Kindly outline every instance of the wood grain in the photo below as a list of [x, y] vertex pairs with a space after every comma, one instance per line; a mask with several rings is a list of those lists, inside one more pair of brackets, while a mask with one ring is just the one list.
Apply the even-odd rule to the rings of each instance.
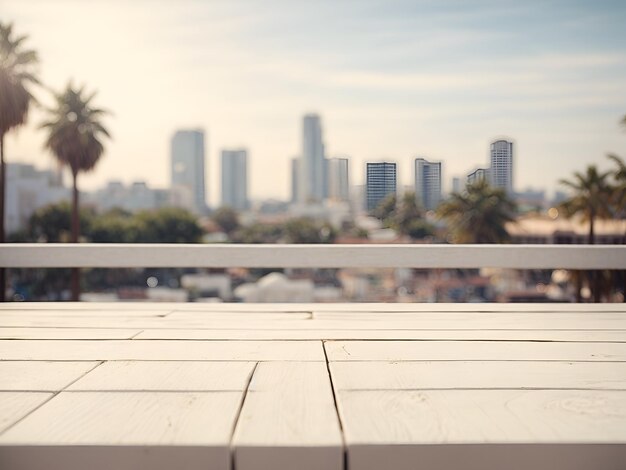
[[70, 361], [80, 360], [84, 361], [105, 360], [157, 360], [252, 361], [325, 361], [321, 342], [311, 341], [288, 342], [238, 341], [101, 341], [24, 340], [18, 341], [0, 340], [0, 360], [47, 360]]
[[233, 440], [235, 451], [235, 467], [239, 470], [264, 469], [343, 469], [343, 443], [327, 369], [325, 363], [291, 363], [260, 363], [251, 382]]
[[179, 393], [128, 392], [66, 392], [58, 395], [0, 436], [0, 462], [12, 469], [55, 469], [82, 468], [87, 461], [92, 469], [119, 468], [126, 469], [147, 468], [161, 470], [174, 468], [227, 470], [230, 466], [229, 440], [241, 398], [241, 392]]
[[100, 362], [79, 362], [25, 361], [0, 361], [0, 390], [5, 391], [57, 391], [61, 390], [69, 385], [74, 381], [78, 379], [97, 366]]
[[0, 434], [12, 425], [24, 417], [51, 397], [53, 393], [37, 392], [0, 392]]
[[530, 360], [543, 361], [626, 361], [626, 343], [573, 343], [539, 342], [448, 341], [329, 341], [325, 344], [330, 361], [491, 361], [526, 361]]
[[480, 362], [457, 361], [446, 362], [334, 362], [330, 364], [334, 385], [337, 390], [386, 390], [451, 389], [587, 389], [626, 390], [626, 362], [542, 362], [522, 361], [516, 362], [513, 366], [509, 363], [500, 361]]
[[251, 362], [222, 362], [176, 361], [115, 361], [105, 363], [84, 376], [68, 388], [69, 391], [183, 391], [240, 391], [245, 390], [255, 364]]

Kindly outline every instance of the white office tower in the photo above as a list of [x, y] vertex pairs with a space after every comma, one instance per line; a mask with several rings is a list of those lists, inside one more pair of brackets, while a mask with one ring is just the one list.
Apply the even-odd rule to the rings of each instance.
[[513, 143], [505, 140], [499, 140], [491, 143], [490, 156], [490, 165], [489, 180], [491, 185], [497, 188], [502, 188], [509, 194], [513, 194]]
[[417, 201], [425, 210], [434, 210], [439, 204], [441, 200], [441, 162], [430, 162], [422, 158], [416, 158], [414, 170], [414, 188]]
[[175, 133], [171, 141], [171, 191], [176, 196], [174, 200], [176, 204], [194, 212], [198, 214], [206, 213], [205, 182], [205, 167], [204, 134], [203, 130], [180, 130]]
[[350, 189], [349, 184], [349, 162], [348, 158], [333, 158], [328, 160], [328, 198], [335, 201], [349, 201], [350, 196], [349, 193]]
[[322, 202], [325, 197], [326, 179], [326, 169], [321, 124], [319, 116], [314, 114], [306, 114], [303, 119], [302, 148], [299, 191], [300, 191], [299, 202], [304, 203], [317, 203]]
[[396, 194], [397, 189], [396, 172], [396, 163], [388, 162], [375, 162], [366, 164], [366, 208], [368, 212], [374, 209], [390, 194]]
[[221, 205], [230, 207], [234, 209], [242, 211], [248, 209], [248, 173], [247, 169], [248, 163], [247, 151], [243, 149], [235, 150], [223, 150], [221, 156]]

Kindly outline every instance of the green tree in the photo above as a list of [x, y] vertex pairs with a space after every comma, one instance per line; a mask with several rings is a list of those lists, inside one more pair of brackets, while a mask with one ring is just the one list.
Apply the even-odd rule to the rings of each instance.
[[[92, 103], [95, 93], [87, 95], [84, 88], [74, 88], [70, 82], [64, 91], [55, 95], [56, 102], [55, 107], [49, 110], [49, 119], [40, 126], [48, 131], [48, 136], [45, 145], [62, 165], [69, 167], [72, 175], [72, 218], [71, 241], [77, 244], [80, 233], [78, 175], [82, 172], [86, 172], [93, 169], [104, 152], [103, 138], [111, 136], [101, 122], [101, 118], [106, 114], [104, 110], [93, 106]], [[72, 275], [72, 300], [78, 301], [80, 293], [79, 269], [74, 269]]]
[[225, 233], [230, 236], [237, 230], [240, 226], [238, 215], [236, 211], [230, 207], [225, 206], [217, 209], [213, 214], [211, 218], [221, 229]]
[[[5, 24], [0, 22], [0, 244], [5, 242], [5, 202], [6, 174], [5, 151], [5, 137], [8, 132], [22, 125], [26, 122], [30, 105], [34, 100], [29, 88], [32, 84], [39, 84], [35, 71], [38, 60], [37, 53], [33, 50], [25, 48], [24, 44], [28, 36], [15, 36], [12, 23]], [[5, 301], [5, 270], [0, 268], [0, 301]]]
[[332, 243], [336, 237], [336, 233], [332, 227], [326, 223], [320, 223], [309, 217], [302, 217], [292, 219], [286, 222], [285, 227], [285, 235], [288, 243], [301, 244], [307, 244]]
[[386, 221], [389, 222], [392, 218], [396, 210], [397, 198], [395, 194], [390, 194], [382, 200], [370, 213], [370, 215], [384, 222]]
[[[70, 240], [71, 234], [71, 205], [67, 202], [60, 202], [62, 203], [48, 205], [37, 210], [29, 219], [27, 232], [29, 240], [34, 242], [39, 241], [53, 243], [66, 242]], [[84, 208], [80, 210], [80, 216], [81, 226], [85, 227], [85, 232], [88, 234], [93, 223], [95, 215], [93, 211], [89, 209]]]
[[139, 243], [199, 243], [204, 232], [198, 223], [196, 217], [189, 212], [185, 210], [177, 208], [164, 208], [154, 211], [142, 211], [137, 213], [134, 218], [137, 225], [137, 236], [135, 241]]
[[509, 198], [504, 190], [492, 187], [484, 180], [472, 185], [468, 185], [464, 194], [453, 193], [449, 199], [441, 204], [437, 211], [438, 216], [446, 220], [450, 229], [453, 240], [457, 243], [501, 243], [510, 240], [505, 227], [507, 223], [515, 221], [516, 204]]
[[[135, 217], [131, 214], [123, 210], [115, 208], [99, 215], [94, 219], [88, 231], [84, 230], [91, 242], [98, 243], [132, 243], [136, 242], [139, 236], [139, 225]], [[83, 225], [81, 220], [81, 227]]]
[[253, 244], [272, 243], [276, 243], [283, 237], [284, 233], [283, 226], [276, 224], [271, 224], [256, 223], [239, 228], [233, 234], [232, 239], [234, 243]]
[[391, 226], [403, 235], [409, 235], [412, 226], [415, 226], [417, 222], [423, 219], [423, 213], [417, 202], [415, 192], [406, 192], [402, 197], [393, 214]]

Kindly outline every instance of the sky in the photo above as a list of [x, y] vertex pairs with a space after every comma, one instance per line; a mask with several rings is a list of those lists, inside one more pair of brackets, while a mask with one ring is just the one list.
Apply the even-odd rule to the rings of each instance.
[[[108, 180], [145, 181], [156, 188], [169, 185], [169, 140], [176, 129], [201, 127], [206, 133], [208, 204], [219, 203], [219, 155], [223, 148], [244, 147], [249, 151], [250, 194], [254, 198], [287, 198], [290, 185], [289, 160], [300, 153], [302, 116], [312, 111], [321, 115], [327, 155], [350, 157], [352, 184], [363, 183], [365, 162], [384, 159], [398, 162], [400, 184], [412, 184], [412, 160], [418, 156], [444, 162], [444, 188], [450, 188], [452, 178], [487, 164], [490, 141], [505, 136], [516, 143], [514, 185], [558, 190], [558, 181], [592, 163], [608, 169], [608, 151], [626, 157], [626, 132], [618, 123], [626, 111], [626, 1], [535, 0], [523, 1], [454, 0], [249, 0], [0, 0], [0, 21], [13, 21], [16, 32], [29, 35], [28, 45], [39, 52], [41, 81], [53, 89], [62, 89], [70, 79], [98, 92], [95, 103], [112, 111], [105, 122], [113, 137], [95, 171], [80, 178], [81, 189], [101, 188]], [[31, 162], [40, 167], [52, 167], [54, 158], [42, 148], [45, 135], [37, 126], [44, 118], [43, 109], [32, 110], [28, 123], [6, 141], [7, 161]], [[43, 106], [51, 102], [46, 90], [35, 90]]]

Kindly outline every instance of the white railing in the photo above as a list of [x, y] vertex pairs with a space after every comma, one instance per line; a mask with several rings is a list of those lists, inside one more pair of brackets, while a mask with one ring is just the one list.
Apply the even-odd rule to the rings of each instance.
[[240, 267], [287, 268], [355, 268], [360, 267], [383, 268], [479, 268], [483, 267], [529, 269], [626, 269], [626, 245], [372, 245], [295, 245], [275, 244], [271, 245], [203, 244], [2, 244], [0, 248], [0, 267], [15, 268], [61, 268], [66, 267], [99, 268], [164, 267], [193, 267], [216, 268]]

